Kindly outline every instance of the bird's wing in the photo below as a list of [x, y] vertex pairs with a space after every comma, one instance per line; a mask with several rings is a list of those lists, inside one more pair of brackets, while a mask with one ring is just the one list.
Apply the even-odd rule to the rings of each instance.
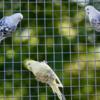
[[5, 21], [6, 19], [6, 17], [3, 17], [0, 21], [0, 36], [4, 36], [3, 35], [7, 33], [5, 32], [9, 29], [8, 28], [7, 26], [8, 26]]
[[60, 80], [56, 74], [55, 75], [55, 71], [54, 73], [55, 77], [58, 83], [58, 87], [62, 87], [63, 89], [63, 86]]
[[10, 24], [6, 22], [6, 18], [8, 17], [3, 17], [0, 21], [0, 36], [4, 37], [8, 37], [12, 35], [10, 34], [16, 30], [16, 26], [14, 26], [8, 25]]
[[4, 26], [6, 25], [2, 26], [4, 25], [0, 26], [0, 36], [5, 37], [11, 36], [11, 34], [13, 31], [13, 29], [8, 26]]
[[44, 68], [50, 69], [54, 75], [54, 78], [57, 80], [58, 84], [59, 87], [63, 87], [63, 86], [60, 80], [56, 74], [51, 68], [49, 65], [47, 65], [44, 61], [40, 63], [46, 67]]

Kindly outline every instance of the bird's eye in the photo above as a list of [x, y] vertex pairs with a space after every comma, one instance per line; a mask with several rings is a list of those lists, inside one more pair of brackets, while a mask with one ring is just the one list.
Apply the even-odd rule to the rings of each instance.
[[28, 63], [29, 66], [32, 64]]
[[86, 9], [89, 10], [89, 8]]

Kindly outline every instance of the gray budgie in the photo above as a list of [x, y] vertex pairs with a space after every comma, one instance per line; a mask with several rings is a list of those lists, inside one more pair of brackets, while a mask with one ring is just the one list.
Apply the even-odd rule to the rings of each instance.
[[16, 29], [19, 22], [23, 19], [23, 15], [20, 13], [16, 13], [10, 16], [7, 16], [3, 17], [0, 21], [0, 42], [4, 39], [10, 36], [11, 36], [11, 35]]
[[54, 94], [55, 92], [60, 100], [65, 100], [65, 99], [64, 95], [60, 92], [59, 87], [62, 87], [63, 89], [63, 86], [58, 77], [55, 73], [46, 62], [40, 62], [32, 60], [26, 60], [25, 63], [26, 68], [34, 74], [36, 78], [36, 80], [41, 81], [43, 83], [47, 83], [52, 89]]
[[89, 18], [90, 23], [94, 29], [98, 32], [100, 32], [100, 12], [92, 6], [86, 6], [85, 8], [86, 14]]

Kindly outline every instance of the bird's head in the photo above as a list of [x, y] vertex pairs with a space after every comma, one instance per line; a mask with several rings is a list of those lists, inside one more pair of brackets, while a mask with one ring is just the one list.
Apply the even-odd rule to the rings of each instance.
[[23, 15], [21, 13], [17, 13], [15, 14], [20, 21], [23, 19]]
[[16, 13], [10, 16], [14, 18], [15, 18], [20, 21], [23, 19], [23, 15], [20, 13]]
[[90, 6], [86, 6], [85, 9], [86, 15], [88, 15], [88, 16], [94, 12], [95, 11], [97, 11], [94, 7], [89, 5]]
[[[37, 67], [39, 64], [40, 63], [34, 60], [33, 60], [28, 59], [24, 61], [24, 64], [27, 69], [31, 71], [33, 71], [34, 68], [35, 69], [39, 68]], [[33, 69], [32, 69], [32, 68], [33, 68]]]
[[16, 13], [10, 16], [8, 16], [8, 19], [11, 20], [11, 23], [16, 25], [23, 19], [23, 15], [20, 13]]
[[25, 68], [26, 68], [31, 71], [32, 70], [32, 66], [33, 60], [32, 60], [26, 59], [28, 60], [24, 60], [24, 62], [23, 62], [25, 66]]

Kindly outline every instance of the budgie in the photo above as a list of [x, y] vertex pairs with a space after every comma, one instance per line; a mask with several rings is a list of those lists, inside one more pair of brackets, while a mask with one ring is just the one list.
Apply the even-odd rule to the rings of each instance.
[[88, 16], [91, 26], [98, 32], [100, 32], [100, 12], [92, 6], [88, 5], [90, 6], [86, 6], [85, 9], [86, 15]]
[[23, 15], [20, 13], [16, 13], [10, 16], [6, 16], [0, 19], [0, 42], [6, 38], [10, 36], [11, 36], [12, 33], [15, 32], [16, 29], [19, 22], [23, 19]]
[[36, 78], [36, 80], [40, 81], [40, 82], [48, 84], [52, 89], [54, 94], [55, 92], [60, 100], [65, 100], [65, 97], [64, 96], [59, 89], [59, 87], [62, 87], [63, 89], [63, 86], [57, 75], [55, 73], [45, 61], [41, 62], [36, 61], [32, 60], [26, 60], [25, 63], [26, 68], [34, 74]]

